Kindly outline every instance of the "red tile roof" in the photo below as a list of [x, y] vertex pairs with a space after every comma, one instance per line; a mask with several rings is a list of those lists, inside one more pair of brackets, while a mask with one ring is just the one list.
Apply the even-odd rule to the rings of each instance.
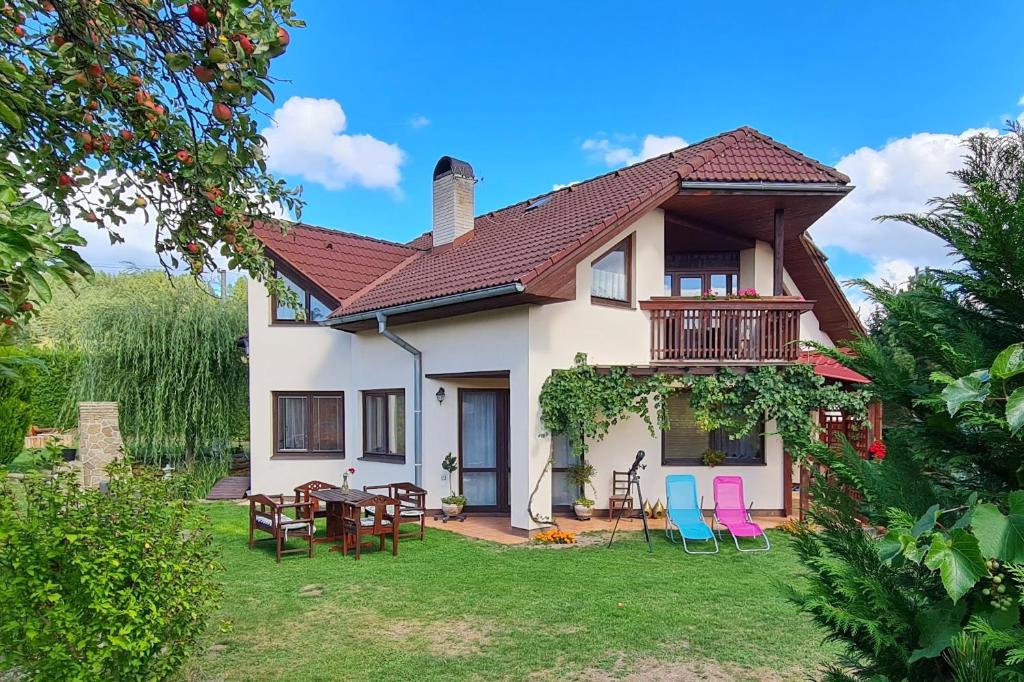
[[836, 360], [817, 352], [802, 351], [799, 362], [812, 365], [816, 374], [828, 378], [853, 383], [871, 383], [868, 378], [853, 370], [844, 366]]
[[340, 302], [358, 292], [417, 252], [414, 247], [338, 231], [302, 224], [291, 225], [286, 234], [269, 225], [257, 224], [254, 231], [259, 238], [277, 257], [322, 288]]
[[[472, 238], [451, 248], [435, 252], [427, 251], [400, 266], [402, 270], [344, 302], [332, 315], [336, 317], [517, 282], [526, 284], [641, 204], [668, 190], [674, 191], [679, 180], [754, 181], [847, 184], [848, 177], [794, 151], [751, 128], [745, 127], [542, 196], [548, 200], [541, 205], [538, 197], [476, 218]], [[423, 235], [409, 244], [425, 248], [430, 235]]]
[[256, 233], [276, 255], [337, 298], [341, 305], [331, 316], [337, 317], [512, 283], [530, 284], [590, 241], [605, 234], [627, 216], [649, 210], [676, 192], [680, 181], [767, 182], [848, 184], [850, 178], [794, 151], [751, 128], [743, 127], [695, 144], [478, 217], [470, 238], [445, 249], [431, 250], [432, 238], [428, 231], [405, 245], [298, 224], [287, 235], [265, 227]]
[[798, 152], [751, 128], [740, 128], [746, 135], [729, 148], [728, 152], [709, 161], [683, 179], [692, 181], [746, 182], [849, 183], [849, 177]]

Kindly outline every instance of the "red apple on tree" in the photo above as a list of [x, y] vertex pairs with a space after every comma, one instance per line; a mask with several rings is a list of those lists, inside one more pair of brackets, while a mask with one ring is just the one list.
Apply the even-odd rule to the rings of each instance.
[[224, 214], [224, 209], [220, 206], [215, 206], [214, 205], [213, 210], [214, 215], [218, 217], [222, 217]]
[[131, 141], [134, 137], [132, 132], [126, 129], [122, 129], [119, 134], [122, 140], [126, 141]]
[[28, 301], [24, 301], [19, 307], [20, 310], [24, 312], [30, 312], [33, 308], [33, 304]]
[[283, 27], [279, 27], [277, 33], [278, 41], [281, 47], [287, 47], [290, 43], [290, 36], [287, 30]]
[[72, 177], [65, 173], [61, 173], [58, 178], [58, 185], [66, 187], [72, 185], [74, 181]]
[[213, 108], [213, 116], [222, 123], [227, 123], [232, 119], [233, 113], [231, 107], [223, 103], [216, 103]]
[[236, 39], [239, 44], [244, 52], [248, 55], [253, 54], [255, 48], [253, 44], [249, 38], [246, 34], [238, 34]]
[[216, 72], [214, 69], [198, 64], [193, 67], [193, 73], [198, 81], [205, 83], [208, 83], [214, 80], [216, 76]]
[[196, 254], [199, 252], [199, 248], [197, 244], [193, 242], [189, 242], [186, 246], [187, 251], [192, 254]]
[[187, 14], [190, 20], [196, 25], [201, 27], [206, 26], [209, 22], [209, 16], [205, 7], [198, 3], [190, 4], [187, 10]]

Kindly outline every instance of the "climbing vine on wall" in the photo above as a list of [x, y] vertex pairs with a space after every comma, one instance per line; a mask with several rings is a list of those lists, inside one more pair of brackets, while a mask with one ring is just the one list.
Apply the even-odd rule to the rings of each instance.
[[[540, 395], [541, 418], [547, 432], [564, 434], [573, 453], [583, 458], [592, 442], [601, 441], [615, 423], [637, 415], [645, 421], [652, 435], [672, 427], [666, 407], [669, 395], [688, 390], [698, 424], [705, 430], [724, 429], [738, 438], [750, 433], [764, 419], [775, 421], [775, 432], [781, 437], [788, 452], [799, 459], [805, 455], [816, 427], [808, 415], [815, 410], [840, 410], [860, 418], [865, 417], [869, 394], [860, 390], [846, 390], [841, 384], [827, 381], [806, 364], [758, 367], [742, 373], [725, 368], [717, 374], [676, 376], [660, 373], [644, 376], [632, 376], [625, 367], [613, 367], [601, 372], [587, 362], [586, 354], [577, 353], [572, 367], [554, 372], [545, 382]], [[550, 460], [533, 490], [535, 495], [550, 466]], [[546, 518], [535, 516], [531, 508], [530, 513], [536, 522], [548, 522]]]

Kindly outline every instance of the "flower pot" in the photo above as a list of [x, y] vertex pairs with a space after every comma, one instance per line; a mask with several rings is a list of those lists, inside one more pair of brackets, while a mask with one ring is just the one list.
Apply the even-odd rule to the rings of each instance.
[[443, 503], [441, 505], [441, 509], [444, 514], [448, 516], [454, 516], [462, 513], [462, 505]]
[[579, 520], [591, 520], [593, 513], [593, 507], [578, 504], [574, 504], [574, 511], [576, 515]]
[[77, 448], [62, 448], [62, 458], [64, 462], [71, 462], [76, 460], [77, 454]]

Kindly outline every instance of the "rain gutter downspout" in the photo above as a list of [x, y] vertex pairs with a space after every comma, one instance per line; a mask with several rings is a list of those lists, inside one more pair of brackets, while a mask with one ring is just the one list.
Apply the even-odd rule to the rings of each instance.
[[413, 356], [414, 387], [413, 391], [414, 421], [413, 419], [414, 435], [413, 461], [414, 467], [414, 483], [418, 486], [422, 486], [422, 399], [423, 385], [422, 362], [422, 352], [394, 333], [387, 328], [387, 316], [382, 312], [378, 312], [376, 316], [379, 334], [402, 348]]

